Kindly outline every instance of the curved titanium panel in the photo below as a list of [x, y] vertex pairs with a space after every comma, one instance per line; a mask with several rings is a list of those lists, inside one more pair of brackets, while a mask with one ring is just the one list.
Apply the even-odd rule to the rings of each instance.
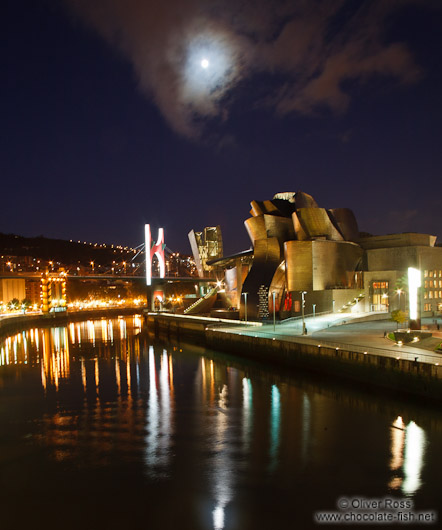
[[295, 194], [296, 209], [303, 208], [316, 208], [319, 206], [318, 205], [312, 196], [306, 193], [299, 191]]
[[264, 211], [262, 209], [261, 204], [263, 203], [254, 200], [250, 202], [251, 206], [250, 214], [254, 217], [265, 214], [264, 213]]
[[264, 219], [266, 232], [266, 237], [275, 237], [278, 239], [281, 249], [281, 253], [282, 255], [284, 241], [297, 239], [295, 233], [292, 220], [289, 218], [270, 215], [264, 215]]
[[287, 272], [287, 291], [315, 291], [327, 289], [349, 287], [350, 273], [356, 270], [363, 253], [362, 249], [355, 243], [339, 241], [315, 240], [317, 241], [290, 241], [285, 243], [285, 253]]
[[257, 216], [265, 214], [269, 214], [273, 213], [275, 214], [279, 214], [278, 208], [270, 200], [260, 201], [256, 201], [254, 200], [250, 203], [252, 208], [250, 212], [252, 216]]
[[312, 241], [289, 241], [285, 243], [284, 248], [286, 266], [287, 288], [288, 292], [297, 291], [313, 291], [313, 270]]
[[329, 210], [329, 211], [333, 216], [338, 227], [343, 236], [346, 241], [351, 241], [356, 242], [359, 238], [359, 231], [356, 219], [354, 215], [353, 211], [347, 208], [337, 208]]
[[321, 237], [325, 237], [330, 240], [337, 241], [343, 240], [343, 237], [331, 222], [326, 209], [322, 208], [301, 208], [297, 210], [298, 217], [301, 222], [302, 226], [310, 238]]
[[296, 237], [296, 239], [300, 240], [301, 241], [308, 240], [309, 237], [304, 229], [296, 212], [293, 212], [292, 216], [292, 220]]
[[319, 241], [313, 241], [313, 268], [314, 272], [313, 291], [335, 288], [346, 288], [350, 287], [349, 282], [351, 275], [357, 268], [363, 253], [362, 249], [356, 244], [349, 242]]
[[269, 288], [269, 308], [271, 313], [273, 310], [273, 292], [275, 292], [275, 311], [279, 312], [282, 302], [283, 296], [285, 291], [286, 283], [286, 266], [285, 261], [282, 261], [276, 270]]
[[252, 217], [244, 221], [245, 226], [252, 243], [255, 247], [256, 240], [261, 239], [266, 239], [267, 235], [264, 218], [264, 216], [259, 216], [255, 217]]

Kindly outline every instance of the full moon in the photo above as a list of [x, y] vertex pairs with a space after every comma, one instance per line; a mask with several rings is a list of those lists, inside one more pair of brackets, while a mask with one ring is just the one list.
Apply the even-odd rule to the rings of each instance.
[[201, 62], [201, 67], [205, 69], [207, 69], [209, 66], [209, 61], [206, 59], [202, 59]]

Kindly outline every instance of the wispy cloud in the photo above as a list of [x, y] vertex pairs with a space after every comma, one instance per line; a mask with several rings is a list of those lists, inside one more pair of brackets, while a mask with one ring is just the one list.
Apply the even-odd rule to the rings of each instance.
[[[314, 0], [185, 0], [65, 0], [72, 10], [117, 48], [132, 62], [142, 89], [156, 104], [172, 128], [184, 136], [199, 137], [207, 120], [228, 118], [229, 105], [235, 98], [235, 88], [239, 82], [258, 73], [275, 75], [282, 80], [261, 104], [268, 105], [281, 115], [295, 112], [308, 114], [324, 106], [338, 113], [346, 110], [351, 96], [342, 86], [348, 80], [363, 82], [375, 75], [392, 77], [399, 83], [413, 83], [419, 78], [420, 72], [411, 52], [402, 42], [387, 42], [383, 30], [387, 17], [394, 17], [401, 7], [414, 0], [374, 0], [369, 2]], [[418, 0], [421, 6], [433, 4], [432, 0]], [[202, 67], [202, 59], [208, 60], [209, 67]]]

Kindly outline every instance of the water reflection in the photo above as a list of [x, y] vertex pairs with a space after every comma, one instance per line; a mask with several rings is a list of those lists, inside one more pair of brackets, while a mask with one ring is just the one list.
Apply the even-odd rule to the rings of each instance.
[[280, 441], [280, 432], [281, 410], [280, 394], [279, 390], [276, 385], [272, 385], [271, 394], [271, 418], [270, 425], [271, 433], [270, 456], [270, 471], [274, 471], [276, 468], [278, 460], [278, 452]]
[[309, 396], [304, 391], [303, 398], [303, 412], [302, 419], [303, 417], [302, 432], [302, 459], [304, 464], [306, 463], [308, 454], [309, 439], [310, 435], [311, 421], [311, 406]]
[[46, 390], [49, 384], [53, 385], [58, 390], [60, 380], [69, 378], [70, 372], [70, 365], [69, 344], [67, 328], [53, 328], [51, 329], [45, 329], [41, 330], [42, 340], [42, 356], [40, 357], [42, 386]]
[[[224, 381], [217, 402], [218, 407], [215, 419], [215, 431], [213, 439], [213, 450], [214, 454], [213, 471], [213, 492], [215, 503], [215, 507], [213, 511], [213, 524], [214, 530], [223, 530], [225, 523], [225, 509], [232, 497], [232, 492], [233, 462], [232, 462], [229, 432], [229, 412], [228, 408], [229, 400], [229, 390], [227, 385]], [[211, 361], [211, 385], [215, 386], [215, 380], [213, 366], [213, 361]]]
[[[406, 421], [399, 417], [390, 425], [392, 414], [399, 407], [345, 391], [328, 391], [308, 383], [301, 383], [269, 368], [238, 362], [213, 353], [150, 342], [144, 333], [140, 335], [142, 322], [138, 317], [73, 323], [64, 328], [34, 329], [6, 338], [0, 345], [0, 383], [5, 389], [12, 379], [26, 391], [38, 389], [31, 397], [41, 406], [33, 417], [32, 407], [18, 406], [13, 416], [22, 414], [23, 431], [18, 446], [32, 430], [25, 449], [31, 453], [34, 446], [52, 462], [63, 462], [63, 474], [78, 468], [96, 478], [101, 474], [138, 500], [138, 508], [149, 497], [149, 509], [158, 513], [179, 501], [182, 514], [190, 517], [191, 505], [204, 519], [204, 524], [190, 518], [195, 528], [268, 528], [265, 511], [274, 506], [275, 528], [285, 527], [277, 520], [281, 513], [291, 514], [293, 498], [314, 499], [326, 490], [314, 509], [326, 506], [330, 491], [349, 491], [349, 486], [362, 494], [386, 495], [393, 489], [402, 494], [414, 496], [429, 491], [429, 475], [439, 476], [436, 456], [426, 449], [430, 439], [442, 438], [442, 422], [435, 417], [425, 423], [421, 416], [403, 412]], [[371, 454], [376, 471], [370, 474], [361, 462], [361, 454]], [[309, 507], [309, 518], [298, 523], [301, 528], [309, 528], [313, 506]], [[11, 422], [3, 417], [2, 432], [7, 432]], [[83, 484], [87, 494], [92, 498], [95, 490]], [[237, 513], [247, 509], [247, 517], [242, 521]], [[165, 529], [180, 526], [176, 524], [164, 524]], [[8, 443], [4, 436], [2, 450]], [[132, 479], [138, 480], [136, 490]], [[337, 468], [338, 474], [328, 472]]]
[[390, 469], [395, 472], [389, 484], [392, 489], [401, 489], [404, 494], [409, 495], [415, 494], [422, 485], [421, 476], [424, 463], [424, 456], [426, 441], [425, 432], [412, 420], [406, 427], [401, 416], [398, 416], [392, 425], [391, 430], [391, 452]]
[[173, 422], [172, 416], [174, 399], [173, 390], [173, 365], [165, 349], [160, 356], [160, 360], [159, 375], [157, 372], [155, 355], [153, 346], [149, 346], [148, 362], [149, 370], [149, 390], [148, 407], [146, 413], [146, 420], [148, 432], [146, 438], [146, 455], [145, 459], [147, 467], [147, 472], [149, 476], [154, 478], [161, 477], [166, 477], [168, 473], [167, 469], [172, 450]]
[[249, 450], [251, 442], [253, 423], [253, 394], [252, 383], [250, 378], [242, 378], [243, 404], [243, 422], [242, 420], [243, 431], [242, 440], [243, 438], [244, 451], [246, 452]]
[[425, 444], [425, 434], [423, 430], [412, 421], [411, 421], [406, 429], [404, 464], [404, 481], [402, 485], [402, 490], [405, 494], [410, 495], [414, 494], [420, 487], [422, 483], [421, 478], [422, 468], [423, 468]]

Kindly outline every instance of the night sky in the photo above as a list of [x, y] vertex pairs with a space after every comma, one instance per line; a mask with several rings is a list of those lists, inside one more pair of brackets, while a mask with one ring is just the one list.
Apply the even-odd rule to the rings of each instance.
[[250, 201], [269, 199], [277, 192], [305, 190], [324, 208], [349, 207], [355, 212], [360, 230], [376, 234], [409, 231], [429, 233], [442, 237], [442, 3], [437, 0], [334, 1], [206, 0], [6, 0], [2, 5], [0, 170], [3, 179], [0, 232], [129, 245], [142, 243], [144, 222], [164, 227], [168, 248], [190, 254], [187, 232], [221, 224], [226, 254], [250, 247], [243, 222], [249, 215]]

